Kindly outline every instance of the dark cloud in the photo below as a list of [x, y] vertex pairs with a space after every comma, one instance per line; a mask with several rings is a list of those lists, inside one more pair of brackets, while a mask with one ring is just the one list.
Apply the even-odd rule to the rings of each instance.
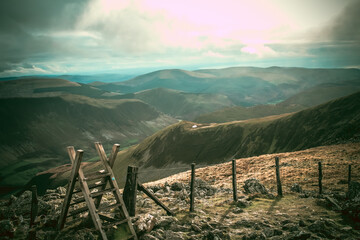
[[0, 1], [0, 27], [1, 31], [7, 31], [12, 32], [15, 27], [25, 29], [39, 30], [54, 29], [70, 29], [76, 19], [81, 13], [88, 1], [82, 0], [77, 1], [67, 0], [55, 0], [51, 1], [47, 0], [12, 0], [10, 1]]
[[53, 42], [50, 37], [46, 37], [46, 33], [64, 30], [64, 31], [73, 29], [77, 18], [81, 15], [87, 1], [55, 0], [56, 1], [42, 0], [12, 0], [10, 1], [0, 1], [0, 72], [11, 69], [17, 64], [21, 67], [23, 62], [30, 57], [39, 57], [43, 55], [47, 55], [56, 49]]
[[341, 14], [333, 21], [332, 25], [327, 28], [328, 35], [332, 40], [345, 41], [356, 41], [360, 42], [360, 1], [356, 0], [345, 7]]

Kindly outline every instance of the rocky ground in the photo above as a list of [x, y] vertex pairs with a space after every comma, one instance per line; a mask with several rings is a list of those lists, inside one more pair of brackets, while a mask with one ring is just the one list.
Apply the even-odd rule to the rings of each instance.
[[[175, 216], [169, 216], [147, 196], [139, 192], [137, 202], [137, 214], [133, 219], [134, 225], [140, 239], [300, 239], [360, 239], [360, 185], [357, 181], [357, 168], [353, 167], [353, 181], [348, 192], [347, 175], [344, 166], [351, 162], [355, 166], [360, 153], [359, 143], [316, 148], [298, 152], [277, 154], [280, 158], [282, 168], [281, 173], [284, 185], [284, 196], [280, 198], [276, 197], [276, 188], [274, 182], [274, 154], [237, 160], [238, 172], [238, 202], [232, 200], [231, 177], [231, 169], [229, 163], [198, 169], [196, 175], [195, 212], [189, 213], [189, 172], [183, 173], [145, 185], [164, 203], [175, 212]], [[60, 233], [56, 229], [57, 219], [61, 210], [61, 205], [66, 192], [65, 188], [60, 187], [53, 190], [48, 190], [45, 195], [39, 198], [39, 213], [34, 228], [37, 239], [99, 239], [97, 233], [86, 219], [86, 213], [81, 215], [81, 220], [66, 226]], [[31, 192], [26, 190], [21, 196], [1, 201], [0, 206], [0, 239], [25, 239], [29, 231]], [[324, 164], [324, 194], [318, 196], [316, 182], [316, 164], [320, 159]], [[119, 228], [109, 229], [109, 239], [122, 239], [123, 231]], [[110, 204], [115, 202], [111, 194], [103, 198], [104, 204]], [[109, 215], [116, 214], [109, 211]]]

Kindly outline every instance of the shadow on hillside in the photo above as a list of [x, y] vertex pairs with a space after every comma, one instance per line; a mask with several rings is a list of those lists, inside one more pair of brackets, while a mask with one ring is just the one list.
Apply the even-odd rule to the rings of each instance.
[[220, 220], [220, 222], [223, 222], [227, 215], [233, 210], [234, 206], [235, 205], [230, 205], [229, 207], [221, 217]]
[[279, 201], [283, 198], [280, 197], [276, 197], [274, 201], [272, 203], [268, 210], [267, 214], [269, 214], [273, 213], [274, 210]]

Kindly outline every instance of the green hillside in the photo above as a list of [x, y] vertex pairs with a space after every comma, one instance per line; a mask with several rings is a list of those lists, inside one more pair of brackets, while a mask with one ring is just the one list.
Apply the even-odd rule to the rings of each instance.
[[[271, 153], [296, 151], [313, 147], [352, 141], [360, 141], [360, 91], [358, 93], [292, 114], [286, 114], [257, 119], [219, 124], [197, 124], [197, 127], [193, 127], [196, 123], [183, 121], [168, 127], [143, 140], [140, 144], [120, 152], [114, 166], [115, 172], [121, 185], [125, 179], [127, 165], [138, 165], [140, 168], [139, 179], [144, 182], [161, 178], [189, 169], [190, 163], [195, 162], [198, 167], [227, 161], [234, 157], [239, 158]], [[34, 179], [32, 183], [38, 183], [41, 188], [54, 187], [65, 183], [69, 174], [61, 174], [65, 170], [58, 169], [43, 174]], [[55, 174], [59, 176], [43, 185], [38, 181], [43, 177], [47, 179]]]
[[[327, 145], [350, 140], [360, 140], [360, 98], [360, 92], [350, 96], [338, 99], [319, 106], [288, 115], [270, 117], [262, 119], [254, 119], [245, 121], [210, 125], [200, 125], [196, 128], [191, 128], [195, 123], [187, 122], [182, 122], [169, 127], [149, 137], [136, 147], [122, 153], [119, 157], [115, 168], [121, 172], [122, 161], [135, 162], [143, 169], [153, 169], [174, 166], [188, 166], [193, 162], [206, 165], [226, 161], [234, 157], [238, 158], [270, 153], [294, 151], [322, 145]], [[168, 172], [155, 171], [144, 176], [145, 180], [150, 180], [167, 175]]]
[[294, 104], [300, 105], [304, 107], [310, 107], [318, 105], [334, 99], [342, 97], [360, 91], [360, 79], [357, 81], [353, 81], [338, 83], [327, 83], [321, 84], [305, 90], [287, 99], [278, 105], [285, 106], [290, 106]]
[[226, 108], [213, 112], [205, 114], [200, 115], [194, 119], [195, 122], [202, 123], [222, 123], [226, 122], [244, 120], [256, 118], [260, 118], [268, 116], [294, 112], [304, 109], [304, 107], [296, 104], [282, 106], [284, 105], [275, 104], [277, 105], [259, 105], [251, 107], [244, 107], [238, 106]]
[[145, 90], [134, 94], [134, 97], [143, 101], [154, 107], [160, 111], [167, 114], [180, 119], [188, 120], [192, 120], [200, 114], [214, 111], [225, 107], [234, 106], [227, 96], [218, 94], [201, 94], [187, 93], [169, 89], [157, 88], [158, 89]]
[[338, 98], [354, 93], [360, 90], [360, 81], [351, 81], [353, 82], [335, 83], [328, 83], [315, 86], [298, 93], [286, 100], [277, 104], [259, 105], [251, 107], [244, 107], [238, 106], [225, 108], [209, 113], [202, 114], [194, 119], [195, 122], [204, 123], [219, 123], [233, 121], [243, 120], [287, 113], [294, 112], [318, 105], [329, 101]]
[[121, 143], [123, 148], [134, 144], [177, 120], [158, 112], [153, 108], [139, 100], [111, 100], [97, 99], [74, 95], [68, 95], [60, 97], [26, 98], [16, 98], [0, 99], [0, 156], [1, 160], [0, 165], [2, 169], [0, 176], [0, 186], [11, 185], [19, 186], [25, 183], [38, 172], [69, 162], [65, 147], [70, 145], [79, 146], [84, 149], [88, 160], [97, 155], [92, 146], [94, 141], [101, 141], [106, 147], [116, 143]]

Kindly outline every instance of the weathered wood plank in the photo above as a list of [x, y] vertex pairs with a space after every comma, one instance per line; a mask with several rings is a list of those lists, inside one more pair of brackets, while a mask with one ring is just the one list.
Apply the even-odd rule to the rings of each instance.
[[[96, 212], [96, 208], [94, 202], [92, 198], [90, 198], [90, 193], [87, 182], [84, 180], [85, 178], [82, 168], [79, 168], [78, 173], [78, 179], [80, 183], [80, 187], [84, 195], [87, 207], [89, 208], [89, 212], [95, 227], [100, 233], [103, 240], [107, 240], [107, 237], [102, 227], [102, 225], [101, 220], [99, 216]], [[70, 158], [74, 158], [74, 152], [69, 152]]]
[[[107, 158], [104, 149], [101, 143], [99, 142], [95, 142], [95, 147], [98, 153], [100, 158], [105, 157], [107, 162], [108, 162], [111, 169], [112, 169], [117, 155], [119, 151], [120, 145], [121, 144], [114, 144], [110, 155], [108, 160]], [[103, 178], [101, 181], [105, 184], [98, 189], [100, 191], [101, 191], [105, 189], [107, 185], [109, 179], [107, 178]], [[98, 208], [100, 205], [102, 197], [102, 194], [95, 199], [95, 206]], [[105, 156], [103, 154], [104, 152]]]
[[126, 208], [122, 197], [120, 193], [119, 188], [114, 175], [111, 167], [110, 166], [103, 147], [100, 143], [95, 143], [95, 145], [101, 160], [102, 161], [106, 171], [110, 174], [110, 178], [109, 183], [111, 187], [111, 188], [115, 188], [114, 195], [115, 198], [117, 203], [121, 203], [120, 209], [121, 217], [127, 219], [128, 225], [130, 231], [134, 237], [135, 240], [137, 240], [137, 237], [131, 221], [131, 219]]
[[82, 160], [83, 152], [82, 150], [78, 150], [75, 154], [75, 150], [74, 147], [70, 146], [69, 148], [68, 146], [68, 153], [70, 157], [72, 164], [72, 168], [69, 180], [67, 187], [66, 195], [64, 201], [58, 223], [58, 228], [59, 230], [63, 229], [65, 223], [71, 200], [72, 194], [74, 189], [80, 166]]

